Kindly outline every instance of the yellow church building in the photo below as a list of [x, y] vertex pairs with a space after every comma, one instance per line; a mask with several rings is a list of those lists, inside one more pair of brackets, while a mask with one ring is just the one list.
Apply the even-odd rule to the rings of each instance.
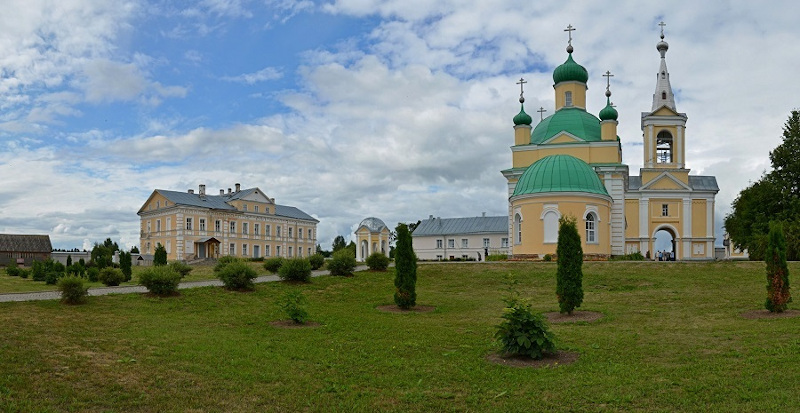
[[603, 74], [607, 79], [607, 103], [597, 117], [586, 110], [588, 71], [573, 59], [572, 25], [565, 30], [570, 34], [566, 61], [554, 70], [555, 112], [532, 127], [533, 119], [525, 112], [521, 78], [520, 111], [514, 118], [514, 144], [512, 148], [512, 168], [502, 171], [508, 182], [508, 212], [511, 255], [519, 259], [537, 259], [556, 252], [559, 218], [572, 215], [578, 223], [584, 254], [599, 259], [638, 252], [655, 259], [659, 256], [655, 246], [656, 234], [664, 230], [671, 238], [671, 248], [667, 250], [676, 260], [709, 260], [714, 258], [714, 199], [719, 190], [715, 177], [691, 175], [686, 167], [686, 145], [691, 141], [686, 132], [687, 115], [677, 111], [666, 62], [667, 43], [664, 39], [662, 22], [661, 40], [656, 46], [661, 58], [651, 108], [641, 115], [644, 160], [639, 176], [631, 176], [627, 165], [622, 162], [621, 140], [617, 135], [618, 113], [610, 101], [610, 72]]

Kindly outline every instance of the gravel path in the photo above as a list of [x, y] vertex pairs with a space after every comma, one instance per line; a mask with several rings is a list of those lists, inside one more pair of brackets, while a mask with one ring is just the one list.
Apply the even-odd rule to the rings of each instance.
[[[41, 292], [34, 292], [12, 293], [0, 294], [0, 302], [40, 301], [41, 300], [57, 300], [61, 298], [61, 293], [58, 291], [43, 291]], [[97, 296], [117, 294], [146, 293], [148, 290], [143, 286], [138, 285], [134, 286], [102, 287], [91, 288], [87, 291], [89, 296]], [[192, 281], [179, 283], [178, 289], [186, 289], [213, 286], [219, 287], [223, 285], [220, 280], [205, 280], [201, 281]], [[255, 283], [274, 282], [280, 280], [278, 276], [274, 275], [258, 276], [254, 281]], [[312, 271], [312, 277], [316, 277], [328, 275], [328, 270]], [[358, 272], [366, 270], [367, 266], [359, 266], [354, 270]]]

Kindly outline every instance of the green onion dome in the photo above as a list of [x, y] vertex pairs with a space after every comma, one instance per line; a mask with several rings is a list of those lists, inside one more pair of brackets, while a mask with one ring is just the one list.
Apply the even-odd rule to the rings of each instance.
[[544, 157], [527, 168], [518, 181], [512, 196], [541, 193], [562, 192], [573, 192], [590, 193], [608, 196], [608, 192], [595, 171], [583, 161], [575, 157], [561, 154]]
[[610, 97], [607, 101], [607, 105], [599, 112], [599, 117], [601, 121], [612, 120], [618, 120], [618, 113], [616, 109], [612, 106], [610, 102]]
[[524, 105], [521, 105], [521, 109], [519, 113], [515, 116], [514, 115], [513, 121], [515, 126], [522, 125], [531, 125], [532, 121], [532, 120], [531, 116], [527, 114], [524, 110]]
[[588, 73], [585, 68], [574, 61], [570, 52], [568, 58], [565, 62], [556, 68], [553, 73], [553, 79], [555, 84], [567, 81], [577, 81], [585, 84], [588, 80]]

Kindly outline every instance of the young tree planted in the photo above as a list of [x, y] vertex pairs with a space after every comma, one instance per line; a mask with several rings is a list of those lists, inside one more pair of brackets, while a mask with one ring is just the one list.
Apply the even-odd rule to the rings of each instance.
[[132, 268], [131, 253], [123, 251], [120, 251], [119, 256], [119, 261], [120, 269], [123, 273], [125, 277], [126, 282], [132, 280]]
[[167, 253], [165, 247], [159, 243], [158, 243], [155, 249], [153, 261], [153, 265], [156, 266], [167, 265]]
[[396, 227], [397, 241], [395, 257], [395, 270], [396, 274], [394, 283], [396, 288], [394, 296], [395, 303], [402, 309], [409, 309], [416, 305], [416, 276], [417, 258], [413, 250], [411, 236], [406, 224], [401, 223]]
[[576, 225], [575, 217], [562, 217], [559, 221], [559, 228], [557, 250], [557, 296], [561, 313], [572, 314], [575, 308], [580, 307], [583, 299], [582, 280], [582, 272], [583, 254], [580, 237]]
[[765, 255], [767, 282], [767, 298], [765, 304], [766, 309], [771, 312], [778, 313], [784, 312], [787, 308], [787, 304], [792, 301], [790, 293], [789, 278], [789, 273], [786, 258], [786, 242], [783, 233], [783, 225], [779, 222], [771, 222], [769, 236]]

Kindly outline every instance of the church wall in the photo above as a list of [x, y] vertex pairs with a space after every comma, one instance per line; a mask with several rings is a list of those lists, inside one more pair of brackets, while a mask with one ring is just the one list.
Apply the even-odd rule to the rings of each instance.
[[556, 104], [555, 106], [556, 110], [560, 109], [566, 106], [565, 93], [568, 91], [572, 93], [572, 107], [586, 108], [586, 93], [587, 87], [584, 83], [576, 82], [563, 82], [554, 86], [555, 92]]
[[524, 168], [549, 155], [562, 154], [570, 155], [582, 160], [587, 163], [619, 163], [619, 157], [618, 149], [616, 145], [591, 146], [587, 144], [565, 144], [561, 145], [544, 145], [534, 146], [536, 150], [516, 151], [512, 152], [513, 167], [518, 168]]
[[[646, 185], [666, 171], [661, 170], [644, 169], [642, 171], [641, 169], [642, 185]], [[669, 174], [685, 184], [689, 185], [688, 184], [688, 170], [670, 170]], [[652, 187], [655, 189], [662, 189], [660, 188]], [[672, 187], [667, 189], [673, 189]]]
[[[680, 222], [681, 216], [682, 199], [676, 199], [651, 198], [649, 202], [651, 222], [655, 225], [663, 223], [670, 223], [674, 225], [678, 228], [681, 226], [676, 225]], [[663, 215], [663, 206], [667, 204], [667, 215]]]
[[531, 132], [532, 128], [528, 125], [518, 125], [514, 127], [515, 131], [515, 145], [525, 145], [530, 144], [531, 138]]
[[[611, 255], [610, 236], [610, 201], [595, 197], [586, 197], [578, 195], [562, 195], [560, 196], [541, 196], [520, 199], [512, 201], [512, 222], [516, 213], [520, 213], [522, 217], [522, 243], [517, 243], [516, 228], [512, 228], [511, 242], [513, 255], [537, 255], [541, 258], [546, 254], [556, 254], [557, 242], [544, 242], [545, 235], [544, 218], [545, 209], [556, 209], [560, 217], [571, 216], [576, 217], [576, 223], [581, 239], [584, 254]], [[586, 243], [586, 225], [585, 216], [588, 210], [593, 210], [597, 215], [599, 220], [596, 224], [596, 243]]]
[[604, 141], [616, 141], [617, 137], [617, 122], [609, 120], [610, 121], [601, 121], [601, 136]]
[[627, 224], [625, 235], [626, 238], [635, 238], [639, 236], [639, 199], [627, 199], [625, 202], [625, 216]]
[[706, 234], [707, 213], [706, 200], [704, 199], [694, 199], [692, 202], [692, 235], [697, 237], [710, 236], [710, 234]]

